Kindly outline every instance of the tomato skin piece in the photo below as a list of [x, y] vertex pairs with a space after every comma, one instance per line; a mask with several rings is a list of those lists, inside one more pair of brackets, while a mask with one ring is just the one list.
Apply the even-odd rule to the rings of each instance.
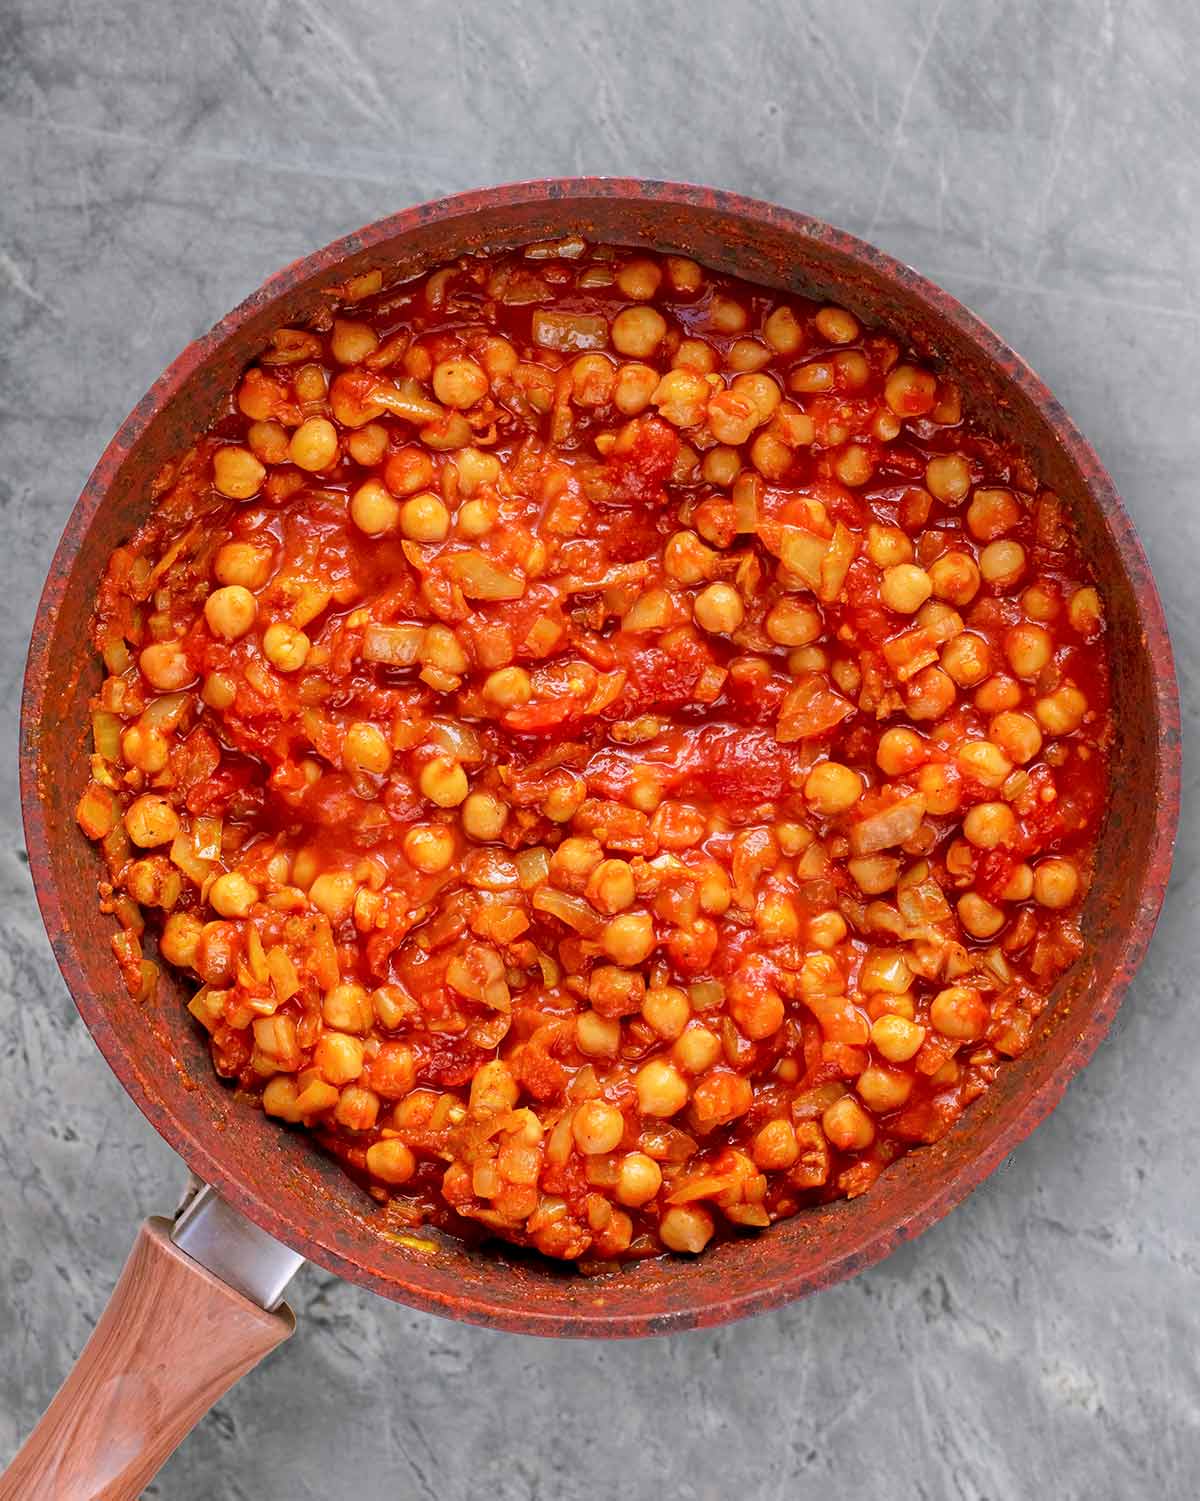
[[661, 504], [665, 498], [664, 488], [670, 476], [680, 449], [680, 439], [674, 428], [658, 418], [639, 418], [633, 424], [628, 446], [612, 451], [605, 463], [604, 474], [607, 488], [606, 503], [620, 505], [644, 505]]

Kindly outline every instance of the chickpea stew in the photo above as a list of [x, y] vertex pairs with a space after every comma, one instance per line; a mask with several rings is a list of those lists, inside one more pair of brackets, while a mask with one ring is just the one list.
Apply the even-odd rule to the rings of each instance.
[[160, 960], [200, 982], [188, 1008], [209, 1034], [215, 1070], [279, 1121], [309, 1128], [379, 1202], [383, 1227], [398, 1233], [423, 1224], [505, 1239], [593, 1269], [763, 1227], [829, 1198], [859, 1196], [907, 1149], [939, 1139], [1030, 1040], [1055, 982], [1082, 951], [1078, 917], [1105, 802], [1110, 731], [1104, 609], [1063, 507], [1020, 454], [990, 438], [952, 380], [846, 310], [739, 282], [684, 259], [591, 245], [575, 237], [496, 257], [467, 257], [403, 285], [370, 271], [337, 288], [307, 326], [278, 329], [209, 430], [158, 477], [150, 519], [108, 563], [93, 628], [107, 675], [93, 703], [95, 751], [77, 819], [105, 856], [101, 901], [120, 921], [113, 948], [133, 999], [152, 994]]

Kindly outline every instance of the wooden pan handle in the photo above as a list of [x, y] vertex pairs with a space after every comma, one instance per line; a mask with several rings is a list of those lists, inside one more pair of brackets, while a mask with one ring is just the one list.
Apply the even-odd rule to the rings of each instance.
[[294, 1331], [295, 1319], [287, 1305], [269, 1313], [228, 1286], [172, 1244], [168, 1219], [152, 1218], [144, 1222], [115, 1289], [87, 1345], [49, 1407], [0, 1481], [0, 1501], [133, 1501], [192, 1427], [230, 1387]]

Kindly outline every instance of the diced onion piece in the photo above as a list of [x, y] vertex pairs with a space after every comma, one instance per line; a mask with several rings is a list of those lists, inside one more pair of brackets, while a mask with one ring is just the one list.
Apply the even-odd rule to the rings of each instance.
[[215, 869], [215, 859], [202, 857], [197, 853], [192, 834], [185, 830], [177, 834], [171, 846], [170, 859], [189, 879], [198, 885], [202, 885]]
[[282, 1005], [300, 990], [300, 980], [295, 964], [285, 949], [277, 945], [266, 951], [266, 965], [273, 989], [277, 998]]
[[534, 342], [543, 348], [565, 352], [602, 349], [607, 346], [609, 334], [607, 319], [598, 315], [557, 312], [538, 310], [532, 315], [532, 333]]
[[120, 755], [120, 739], [122, 722], [117, 716], [105, 710], [98, 709], [92, 712], [92, 723], [95, 752], [107, 761], [117, 761]]
[[803, 739], [817, 738], [828, 733], [844, 720], [855, 713], [854, 705], [830, 688], [823, 674], [810, 674], [797, 682], [786, 694], [781, 704], [774, 737], [779, 743], [788, 743]]
[[531, 890], [546, 883], [549, 877], [550, 857], [548, 850], [542, 846], [520, 850], [515, 857], [519, 882], [523, 890]]
[[371, 389], [368, 399], [374, 404], [410, 422], [426, 425], [444, 416], [444, 408], [424, 395], [418, 382], [407, 377], [395, 384], [382, 380]]
[[524, 579], [499, 567], [481, 551], [469, 549], [450, 556], [444, 560], [445, 569], [459, 585], [466, 597], [487, 600], [509, 600], [521, 598], [524, 594], [526, 585]]
[[364, 660], [394, 667], [406, 667], [414, 665], [418, 658], [424, 635], [424, 627], [417, 625], [389, 625], [369, 624], [364, 631], [362, 646], [362, 656]]
[[604, 925], [604, 921], [585, 899], [549, 886], [542, 886], [535, 891], [532, 898], [532, 907], [558, 919], [585, 936], [595, 936]]
[[816, 593], [822, 602], [831, 603], [837, 598], [843, 587], [848, 570], [856, 555], [858, 546], [856, 537], [839, 521], [835, 526], [833, 538], [820, 565], [820, 583]]
[[780, 534], [780, 556], [782, 564], [814, 592], [820, 589], [822, 582], [822, 565], [830, 545], [828, 540], [799, 527], [784, 525]]
[[924, 817], [926, 801], [923, 794], [913, 794], [876, 813], [867, 815], [852, 827], [849, 835], [852, 852], [857, 856], [872, 854], [902, 844], [915, 834]]
[[76, 812], [77, 821], [85, 834], [93, 840], [104, 838], [116, 824], [119, 812], [116, 798], [112, 792], [93, 781], [89, 785], [79, 802]]

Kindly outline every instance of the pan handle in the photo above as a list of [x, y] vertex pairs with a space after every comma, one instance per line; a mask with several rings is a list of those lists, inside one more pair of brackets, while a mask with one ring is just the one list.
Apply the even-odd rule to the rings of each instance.
[[170, 1220], [150, 1217], [143, 1225], [108, 1303], [75, 1366], [0, 1481], [1, 1501], [133, 1501], [194, 1425], [227, 1390], [294, 1331], [295, 1319], [286, 1303], [270, 1313], [223, 1282], [172, 1243]]

